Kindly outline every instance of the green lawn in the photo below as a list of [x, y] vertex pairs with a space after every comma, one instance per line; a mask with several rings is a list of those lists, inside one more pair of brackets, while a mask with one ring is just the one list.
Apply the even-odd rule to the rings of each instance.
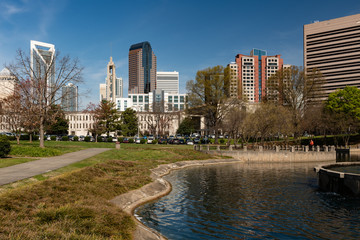
[[[135, 224], [134, 219], [107, 201], [118, 195], [140, 187], [150, 182], [150, 170], [160, 164], [170, 163], [183, 160], [209, 159], [215, 157], [204, 153], [193, 151], [191, 146], [149, 145], [122, 144], [120, 150], [113, 149], [93, 157], [52, 172], [36, 176], [23, 182], [23, 184], [3, 187], [3, 191], [0, 195], [0, 239], [131, 239]], [[61, 142], [57, 143], [47, 143], [49, 147], [56, 149], [70, 148], [71, 144]], [[111, 145], [104, 143], [99, 144], [81, 143], [78, 147], [101, 146], [107, 147]]]
[[20, 145], [17, 144], [16, 141], [11, 141], [11, 151], [8, 157], [4, 158], [0, 158], [0, 168], [5, 167], [36, 160], [43, 157], [47, 157], [58, 156], [66, 153], [73, 152], [88, 148], [115, 148], [115, 143], [103, 143], [81, 142], [68, 142], [46, 141], [45, 144], [45, 148], [39, 148], [39, 142], [37, 141], [30, 143], [27, 141], [20, 141]]

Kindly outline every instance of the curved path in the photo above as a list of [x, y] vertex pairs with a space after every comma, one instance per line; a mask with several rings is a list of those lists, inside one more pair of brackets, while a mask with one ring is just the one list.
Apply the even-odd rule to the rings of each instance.
[[14, 182], [24, 179], [32, 177], [36, 175], [44, 173], [55, 170], [68, 165], [88, 158], [96, 155], [103, 152], [110, 150], [110, 148], [91, 148], [64, 154], [59, 156], [44, 158], [37, 160], [21, 164], [19, 164], [3, 168], [0, 168], [0, 185], [3, 185]]

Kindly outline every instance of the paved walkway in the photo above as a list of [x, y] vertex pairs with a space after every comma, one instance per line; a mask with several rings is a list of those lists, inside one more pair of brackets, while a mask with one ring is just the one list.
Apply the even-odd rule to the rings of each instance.
[[74, 152], [65, 154], [60, 156], [45, 158], [21, 164], [14, 165], [9, 167], [0, 168], [0, 185], [3, 185], [31, 177], [54, 170], [85, 159], [96, 155], [103, 152], [110, 150], [110, 148], [90, 148]]

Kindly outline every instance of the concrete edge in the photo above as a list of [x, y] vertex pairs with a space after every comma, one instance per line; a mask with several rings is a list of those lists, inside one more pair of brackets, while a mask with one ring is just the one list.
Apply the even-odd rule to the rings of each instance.
[[321, 165], [314, 167], [314, 171], [317, 173], [319, 173], [321, 171], [336, 174], [340, 176], [340, 178], [344, 178], [344, 176], [356, 176], [360, 177], [360, 174], [352, 173], [342, 172], [331, 170], [331, 167], [346, 166], [356, 165], [360, 165], [360, 163], [358, 162], [337, 162], [339, 163], [327, 164]]
[[133, 233], [134, 239], [139, 240], [148, 239], [165, 240], [167, 239], [155, 230], [150, 228], [149, 228], [139, 221], [134, 215], [134, 210], [139, 206], [162, 197], [170, 193], [172, 189], [172, 187], [170, 183], [164, 179], [162, 177], [168, 174], [172, 171], [188, 167], [210, 165], [214, 164], [239, 163], [244, 161], [233, 159], [212, 159], [208, 160], [196, 160], [184, 161], [173, 163], [160, 165], [154, 169], [151, 169], [151, 173], [150, 177], [154, 181], [140, 188], [120, 195], [111, 200], [110, 201], [127, 213], [135, 217], [137, 225], [136, 229]]

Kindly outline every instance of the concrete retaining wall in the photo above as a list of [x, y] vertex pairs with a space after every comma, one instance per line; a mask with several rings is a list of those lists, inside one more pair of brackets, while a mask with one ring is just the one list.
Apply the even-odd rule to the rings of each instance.
[[261, 152], [257, 151], [205, 151], [205, 152], [222, 156], [229, 156], [235, 159], [243, 161], [254, 162], [309, 162], [330, 161], [336, 159], [336, 152], [291, 152], [287, 151], [285, 152], [265, 151]]
[[345, 166], [360, 165], [360, 163], [338, 163], [336, 164], [326, 165], [315, 167], [314, 169], [318, 174], [318, 182], [320, 190], [331, 192], [335, 192], [344, 195], [349, 195], [357, 197], [360, 197], [360, 174], [347, 173], [335, 171], [331, 170], [332, 167], [340, 167]]

